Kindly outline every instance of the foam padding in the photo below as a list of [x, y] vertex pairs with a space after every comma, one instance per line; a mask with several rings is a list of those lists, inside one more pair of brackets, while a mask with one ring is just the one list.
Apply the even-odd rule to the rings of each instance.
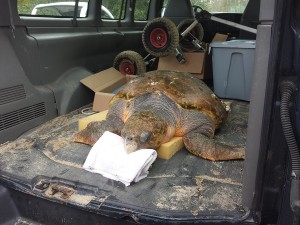
[[96, 113], [92, 115], [79, 119], [78, 124], [78, 131], [80, 131], [86, 128], [88, 124], [89, 123], [93, 121], [100, 121], [105, 119], [107, 114], [108, 110], [104, 110], [106, 111], [102, 111], [98, 113]]
[[184, 147], [183, 138], [181, 137], [173, 137], [170, 141], [161, 145], [157, 150], [158, 156], [159, 158], [168, 160], [169, 159], [177, 152], [182, 148]]

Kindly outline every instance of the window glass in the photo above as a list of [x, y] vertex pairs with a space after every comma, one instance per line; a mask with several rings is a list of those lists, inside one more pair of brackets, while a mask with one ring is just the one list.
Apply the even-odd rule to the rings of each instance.
[[150, 4], [150, 0], [139, 0], [137, 1], [136, 1], [135, 5], [135, 9], [134, 16], [135, 20], [147, 20], [148, 18], [148, 13]]
[[125, 15], [126, 0], [102, 0], [101, 17], [103, 19], [124, 19]]
[[191, 4], [194, 5], [199, 6], [204, 9], [211, 13], [220, 12], [240, 13], [244, 13], [243, 12], [249, 0], [191, 0]]
[[[18, 0], [18, 9], [19, 15], [28, 16], [36, 16], [57, 17], [73, 17], [75, 12], [75, 1], [73, 0], [22, 0]], [[88, 4], [88, 0], [80, 0], [78, 4], [77, 17], [86, 17], [87, 15]]]
[[[234, 13], [243, 13], [249, 0], [190, 0], [192, 5], [199, 6], [205, 10], [206, 10], [211, 13], [221, 12]], [[163, 15], [165, 8], [167, 5], [169, 1], [170, 0], [164, 0], [163, 4], [162, 15]]]

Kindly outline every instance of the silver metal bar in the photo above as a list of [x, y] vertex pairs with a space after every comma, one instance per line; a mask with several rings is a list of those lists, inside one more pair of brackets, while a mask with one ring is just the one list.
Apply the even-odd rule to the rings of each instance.
[[198, 23], [198, 22], [196, 19], [187, 29], [180, 34], [182, 36], [180, 37], [185, 37], [189, 32], [190, 34], [190, 32]]
[[257, 29], [256, 29], [249, 27], [236, 23], [222, 19], [219, 18], [214, 16], [211, 16], [210, 19], [214, 21], [228, 25], [232, 27], [235, 27], [240, 29], [243, 30], [253, 33], [257, 34], [255, 33], [257, 33]]

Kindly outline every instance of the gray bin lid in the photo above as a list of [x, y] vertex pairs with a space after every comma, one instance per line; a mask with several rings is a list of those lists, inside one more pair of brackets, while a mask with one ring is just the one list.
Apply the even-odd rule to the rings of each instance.
[[230, 40], [232, 41], [216, 42], [212, 42], [210, 45], [210, 47], [215, 48], [244, 48], [242, 49], [249, 48], [254, 49], [255, 47], [256, 41], [254, 40]]

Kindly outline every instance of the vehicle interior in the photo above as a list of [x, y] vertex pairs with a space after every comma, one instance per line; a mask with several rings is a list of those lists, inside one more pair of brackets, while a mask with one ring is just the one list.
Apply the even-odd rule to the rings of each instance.
[[[74, 4], [74, 12], [69, 15], [53, 15], [30, 15], [32, 10], [37, 4], [60, 2], [47, 1], [5, 0], [0, 9], [0, 75], [0, 202], [7, 202], [0, 205], [0, 224], [181, 224], [292, 224], [293, 216], [289, 206], [290, 166], [287, 148], [280, 123], [279, 106], [280, 99], [279, 82], [285, 78], [295, 81], [299, 70], [299, 52], [294, 51], [294, 45], [299, 46], [299, 3], [295, 0], [280, 1], [260, 0], [238, 1], [246, 3], [236, 12], [212, 11], [205, 3], [210, 1], [182, 0], [123, 0], [107, 1], [103, 0], [75, 1], [88, 3], [86, 17], [78, 15], [78, 5]], [[182, 149], [169, 160], [157, 159], [150, 169], [148, 177], [128, 187], [121, 183], [81, 169], [91, 146], [76, 143], [72, 139], [77, 130], [78, 120], [86, 116], [81, 110], [91, 107], [95, 93], [83, 85], [79, 80], [111, 67], [117, 54], [125, 50], [136, 51], [144, 57], [148, 55], [142, 43], [143, 29], [150, 20], [162, 16], [171, 20], [177, 25], [186, 18], [195, 18], [199, 6], [221, 19], [257, 29], [256, 34], [209, 19], [200, 20], [205, 33], [202, 42], [210, 44], [217, 33], [227, 35], [227, 40], [256, 40], [255, 54], [251, 76], [251, 95], [249, 100], [223, 98], [232, 107], [228, 119], [216, 134], [215, 138], [223, 143], [246, 146], [245, 160], [211, 161], [199, 158]], [[212, 77], [204, 81], [214, 90], [214, 82]], [[103, 14], [103, 5], [108, 12]]]

